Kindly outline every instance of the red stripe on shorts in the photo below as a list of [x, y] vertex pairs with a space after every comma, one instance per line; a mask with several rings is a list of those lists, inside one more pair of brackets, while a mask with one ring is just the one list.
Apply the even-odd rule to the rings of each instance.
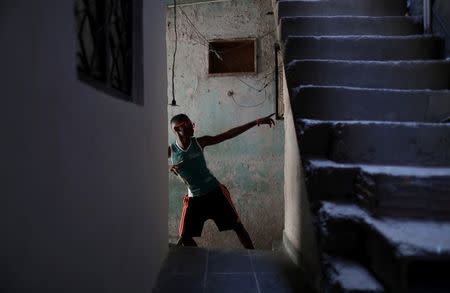
[[186, 216], [186, 211], [188, 207], [189, 203], [189, 199], [188, 195], [185, 195], [183, 199], [183, 207], [182, 214], [180, 219], [179, 230], [179, 236], [181, 237], [183, 232], [185, 216]]

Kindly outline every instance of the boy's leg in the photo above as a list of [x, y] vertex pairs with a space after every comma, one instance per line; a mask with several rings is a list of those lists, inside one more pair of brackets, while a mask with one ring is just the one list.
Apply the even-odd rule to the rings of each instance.
[[177, 246], [182, 246], [180, 245], [187, 246], [195, 247], [199, 246], [197, 244], [192, 237], [181, 236], [178, 241], [177, 244]]
[[248, 232], [247, 231], [244, 227], [242, 223], [238, 223], [234, 229], [242, 245], [247, 249], [254, 249], [254, 246]]
[[198, 247], [197, 243], [193, 239], [194, 236], [200, 236], [203, 227], [204, 219], [203, 213], [204, 207], [203, 209], [204, 204], [202, 198], [190, 198], [186, 195], [183, 200], [183, 209], [180, 221], [179, 230], [179, 239], [176, 246], [185, 246]]
[[216, 213], [213, 218], [220, 231], [224, 230], [233, 229], [236, 233], [242, 245], [247, 249], [254, 249], [254, 246], [248, 232], [244, 227], [240, 220], [239, 216], [235, 208], [228, 190], [224, 185], [221, 185], [221, 196], [219, 197], [220, 201], [216, 201], [218, 207], [215, 211]]

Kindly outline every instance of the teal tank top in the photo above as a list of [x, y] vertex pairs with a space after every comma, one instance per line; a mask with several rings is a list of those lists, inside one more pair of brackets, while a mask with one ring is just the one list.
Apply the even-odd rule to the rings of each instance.
[[179, 168], [179, 175], [184, 182], [188, 186], [189, 192], [189, 196], [198, 196], [209, 192], [220, 186], [219, 181], [215, 178], [207, 167], [203, 151], [195, 137], [192, 136], [189, 147], [184, 151], [176, 142], [171, 144], [171, 156], [172, 164], [177, 164], [183, 161]]

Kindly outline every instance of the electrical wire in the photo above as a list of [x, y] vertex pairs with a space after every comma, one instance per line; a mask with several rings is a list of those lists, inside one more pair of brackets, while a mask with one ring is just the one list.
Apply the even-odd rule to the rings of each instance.
[[[202, 45], [209, 47], [209, 41], [207, 37], [199, 31], [197, 27], [193, 24], [192, 20], [189, 17], [181, 7], [179, 7], [180, 12], [181, 12], [188, 22], [191, 27], [192, 27], [194, 31], [200, 38], [202, 42]], [[248, 46], [248, 44], [242, 44], [223, 50], [217, 50], [211, 49], [210, 51], [214, 53], [223, 53], [228, 51], [237, 49], [243, 47]], [[269, 35], [275, 33], [275, 30], [273, 30], [263, 34], [260, 36], [256, 37], [256, 39], [263, 39]]]
[[[200, 39], [200, 40], [197, 39], [202, 46], [203, 44], [206, 48], [207, 46], [210, 52], [214, 53], [217, 57], [218, 59], [222, 60], [222, 59], [219, 53], [223, 53], [243, 47], [248, 46], [248, 44], [243, 44], [236, 46], [228, 48], [229, 49], [221, 50], [213, 49], [209, 48], [209, 42], [205, 35], [201, 33], [193, 23], [189, 17], [181, 7], [178, 7], [180, 11], [189, 23], [189, 24]], [[275, 32], [275, 30], [272, 30], [256, 38], [257, 39], [262, 39], [271, 34]]]
[[260, 102], [257, 103], [253, 105], [246, 105], [238, 103], [235, 98], [234, 95], [231, 95], [231, 97], [233, 101], [237, 106], [245, 108], [254, 108], [259, 106], [265, 103], [267, 99], [267, 96], [265, 88], [264, 90], [264, 99]]
[[172, 100], [171, 104], [172, 106], [176, 106], [175, 92], [175, 67], [176, 57], [178, 45], [178, 41], [177, 22], [177, 4], [176, 0], [172, 0], [174, 1], [174, 24], [175, 42], [173, 55], [172, 72]]
[[204, 45], [208, 45], [208, 43], [209, 43], [207, 39], [196, 27], [187, 15], [182, 8], [179, 8], [181, 12], [186, 19], [189, 23], [190, 25], [194, 30], [197, 35], [198, 36], [200, 37], [203, 42], [204, 40]]
[[[181, 13], [187, 21], [193, 30], [197, 37], [196, 41], [200, 44], [208, 48], [208, 52], [214, 53], [218, 59], [223, 60], [220, 55], [220, 53], [225, 53], [228, 51], [238, 49], [238, 48], [248, 46], [248, 44], [243, 44], [223, 50], [219, 50], [211, 49], [209, 42], [206, 36], [200, 32], [183, 9], [179, 7]], [[266, 71], [267, 74], [261, 78], [255, 81], [259, 82], [265, 79], [265, 83], [261, 87], [257, 87], [252, 85], [237, 76], [233, 77], [249, 88], [258, 92], [259, 93], [264, 91], [265, 95], [264, 99], [260, 102], [253, 105], [246, 105], [238, 103], [233, 95], [231, 96], [234, 103], [238, 106], [248, 108], [257, 107], [263, 104], [267, 99], [266, 89], [270, 84], [274, 82], [274, 78], [267, 82], [268, 77], [275, 74], [274, 69], [269, 69], [271, 70]], [[262, 35], [257, 37], [256, 39], [263, 39], [269, 35], [275, 33], [275, 29], [271, 31], [267, 32]], [[175, 41], [175, 52], [177, 45], [177, 35], [176, 32]], [[226, 63], [223, 63], [225, 67], [230, 70]], [[175, 58], [174, 60], [174, 64], [172, 69], [174, 74]], [[176, 5], [174, 0], [174, 9], [176, 10]], [[173, 13], [176, 19], [176, 11]], [[172, 85], [174, 84], [172, 80]]]
[[274, 80], [270, 80], [270, 81], [265, 83], [261, 88], [257, 88], [251, 85], [242, 79], [238, 77], [234, 77], [237, 79], [245, 85], [251, 89], [252, 89], [258, 92], [261, 92], [267, 88], [269, 84], [270, 85], [273, 81]]

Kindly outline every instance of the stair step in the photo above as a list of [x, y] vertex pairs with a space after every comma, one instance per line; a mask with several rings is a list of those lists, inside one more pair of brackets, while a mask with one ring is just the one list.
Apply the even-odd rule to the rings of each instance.
[[297, 16], [333, 16], [340, 15], [371, 16], [398, 16], [405, 15], [406, 11], [406, 2], [399, 0], [357, 0], [307, 1], [280, 0], [278, 3], [278, 17]]
[[391, 174], [374, 170], [361, 171], [357, 175], [354, 183], [355, 189], [355, 195], [360, 205], [365, 207], [373, 214], [379, 217], [413, 218], [443, 220], [450, 220], [450, 168], [446, 168], [440, 169], [445, 174], [429, 174], [429, 169], [416, 167], [410, 172], [415, 171], [420, 176], [411, 177]]
[[[360, 229], [359, 233], [365, 233], [364, 237], [374, 232], [382, 236], [383, 240], [391, 247], [399, 258], [410, 259], [426, 259], [431, 260], [446, 259], [450, 260], [450, 221], [431, 221], [404, 219], [383, 218], [381, 219], [373, 217], [362, 208], [354, 204], [349, 203], [324, 201], [321, 204], [318, 217], [321, 230], [338, 235], [343, 231], [333, 231], [333, 228], [345, 228], [344, 224], [339, 226], [334, 224], [339, 222], [344, 223], [352, 223], [371, 229]], [[363, 245], [360, 241], [359, 243], [348, 243], [350, 246], [355, 245]], [[354, 237], [356, 241], [362, 238]]]
[[331, 200], [335, 201], [346, 200], [350, 200], [354, 199], [354, 181], [360, 169], [361, 165], [351, 164], [340, 164], [329, 160], [304, 156], [303, 159], [303, 164], [305, 172], [305, 181], [310, 202], [314, 204], [315, 203], [322, 200]]
[[443, 39], [439, 37], [427, 35], [413, 35], [411, 36], [294, 36], [289, 36], [285, 48], [285, 62], [288, 63], [294, 59], [345, 60], [371, 60], [375, 61], [396, 60], [424, 60], [441, 59], [445, 44]]
[[445, 60], [441, 61], [353, 61], [331, 60], [292, 60], [286, 67], [286, 76], [289, 89], [304, 85], [341, 86], [372, 88], [409, 89], [449, 89], [450, 61]]
[[323, 36], [327, 35], [331, 36], [346, 35], [375, 35], [386, 36], [409, 35], [417, 35], [423, 33], [423, 29], [420, 23], [420, 19], [415, 17], [397, 16], [368, 17], [366, 16], [313, 16], [311, 17], [283, 17], [280, 21], [280, 33], [281, 39], [284, 43], [288, 36]]
[[410, 90], [374, 89], [340, 87], [315, 86], [301, 86], [293, 91], [293, 97], [291, 102], [294, 114], [297, 117], [305, 119], [328, 120], [362, 120], [385, 121], [406, 121], [429, 122], [440, 122], [450, 116], [450, 91]]
[[[366, 227], [364, 234], [365, 241], [348, 245], [365, 245], [370, 270], [374, 272], [377, 278], [385, 285], [389, 292], [409, 292], [408, 287], [412, 288], [411, 284], [418, 283], [426, 284], [428, 290], [437, 286], [449, 287], [449, 279], [445, 276], [441, 279], [437, 279], [438, 283], [427, 284], [427, 275], [417, 274], [416, 270], [419, 266], [422, 272], [433, 272], [438, 276], [444, 275], [440, 270], [450, 265], [450, 222], [419, 221], [387, 219], [376, 219], [372, 217], [356, 205], [337, 203], [323, 202], [319, 214], [320, 224], [328, 233], [338, 235], [341, 231], [335, 230], [331, 232], [330, 227], [339, 227], [346, 230], [346, 225], [329, 224], [335, 222], [346, 223], [350, 221]], [[432, 292], [446, 292], [437, 290]], [[417, 291], [421, 293], [430, 291]]]
[[357, 121], [330, 121], [297, 119], [298, 138], [302, 155], [325, 158], [342, 163], [382, 164], [393, 165], [418, 166], [450, 166], [450, 124], [403, 122]]
[[384, 288], [372, 274], [362, 265], [354, 261], [340, 257], [332, 256], [325, 256], [324, 259], [326, 268], [328, 292], [345, 293], [381, 293], [385, 292]]
[[366, 252], [363, 244], [365, 240], [366, 227], [361, 222], [354, 219], [342, 219], [340, 218], [336, 219], [319, 210], [316, 225], [318, 233], [317, 237], [320, 250], [325, 254], [329, 254], [355, 260], [361, 261], [365, 259]]
[[332, 161], [305, 157], [304, 162], [306, 184], [310, 201], [315, 202], [322, 200], [351, 201], [360, 205], [377, 217], [430, 219], [450, 221], [450, 167], [414, 167], [356, 164], [340, 164]]

